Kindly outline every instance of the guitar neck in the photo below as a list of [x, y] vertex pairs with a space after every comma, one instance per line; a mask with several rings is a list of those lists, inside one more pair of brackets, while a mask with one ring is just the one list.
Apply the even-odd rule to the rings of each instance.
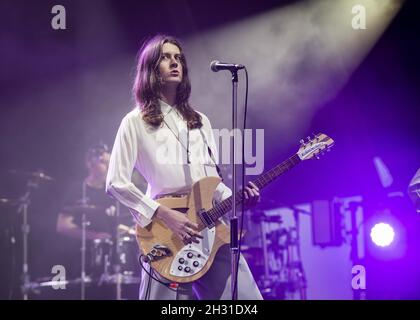
[[[288, 171], [299, 163], [302, 162], [297, 153], [291, 157], [269, 170], [265, 172], [256, 178], [253, 182], [260, 190], [269, 184], [281, 175]], [[224, 200], [211, 209], [207, 211], [210, 218], [215, 222], [224, 215], [232, 209], [233, 199], [232, 195], [230, 197]], [[240, 191], [236, 192], [236, 204], [241, 204], [243, 201], [243, 193], [241, 189]]]

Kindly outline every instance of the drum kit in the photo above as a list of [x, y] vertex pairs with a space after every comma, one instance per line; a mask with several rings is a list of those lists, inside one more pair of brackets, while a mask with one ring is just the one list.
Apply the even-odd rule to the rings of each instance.
[[116, 201], [115, 212], [112, 216], [115, 222], [116, 229], [114, 235], [110, 238], [96, 238], [88, 242], [86, 235], [87, 228], [90, 224], [90, 216], [104, 214], [108, 210], [103, 207], [86, 203], [78, 204], [62, 209], [67, 212], [75, 216], [77, 215], [81, 216], [81, 228], [82, 232], [81, 241], [81, 277], [76, 282], [81, 284], [81, 300], [86, 300], [86, 285], [103, 287], [105, 285], [115, 285], [116, 292], [115, 297], [118, 300], [122, 299], [122, 286], [130, 284], [140, 284], [139, 271], [138, 248], [135, 236], [135, 229], [119, 222], [121, 216], [120, 211], [120, 205]]
[[102, 287], [106, 285], [116, 288], [114, 298], [118, 300], [123, 299], [122, 289], [124, 285], [135, 284], [137, 293], [140, 280], [140, 269], [138, 259], [138, 248], [135, 236], [135, 227], [121, 223], [120, 205], [117, 201], [113, 215], [115, 230], [114, 234], [109, 238], [87, 239], [87, 230], [90, 223], [90, 218], [94, 215], [106, 214], [104, 207], [89, 203], [84, 198], [75, 205], [64, 207], [62, 211], [81, 218], [80, 260], [81, 268], [81, 276], [74, 279], [65, 279], [58, 281], [53, 281], [53, 277], [44, 277], [31, 281], [29, 272], [28, 251], [28, 240], [30, 229], [28, 218], [32, 192], [43, 183], [52, 182], [56, 180], [42, 171], [32, 172], [26, 172], [11, 170], [10, 173], [24, 177], [26, 181], [26, 189], [24, 195], [18, 199], [10, 198], [0, 198], [0, 206], [17, 207], [17, 212], [21, 214], [22, 260], [21, 291], [23, 300], [28, 300], [31, 293], [40, 293], [43, 288], [53, 288], [62, 285], [80, 288], [80, 300], [86, 300], [86, 287], [91, 286]]
[[[78, 217], [81, 222], [80, 253], [80, 277], [55, 281], [50, 277], [37, 278], [36, 281], [30, 281], [28, 257], [28, 242], [29, 230], [28, 215], [32, 192], [42, 184], [55, 181], [55, 179], [41, 171], [31, 172], [11, 171], [12, 174], [26, 177], [26, 187], [24, 195], [18, 199], [10, 198], [0, 198], [0, 206], [17, 207], [17, 211], [22, 215], [22, 265], [21, 288], [23, 299], [28, 299], [30, 293], [39, 293], [45, 288], [52, 288], [63, 285], [80, 289], [80, 299], [86, 299], [86, 288], [96, 287], [100, 290], [105, 286], [112, 287], [114, 291], [113, 297], [118, 300], [123, 298], [122, 290], [125, 285], [135, 285], [137, 294], [140, 281], [140, 270], [138, 256], [139, 251], [135, 236], [135, 229], [122, 223], [120, 206], [117, 201], [112, 214], [106, 213], [107, 209], [101, 206], [90, 203], [85, 198], [73, 205], [64, 207], [62, 211]], [[265, 299], [287, 299], [287, 295], [298, 293], [301, 299], [306, 299], [306, 280], [300, 257], [299, 240], [299, 210], [294, 208], [295, 227], [284, 228], [281, 216], [267, 216], [263, 210], [259, 212], [253, 211], [251, 216], [246, 219], [256, 225], [248, 229], [257, 233], [258, 245], [250, 241], [244, 241], [242, 252], [249, 264]], [[114, 219], [115, 233], [109, 238], [87, 239], [87, 231], [92, 216], [106, 214]]]

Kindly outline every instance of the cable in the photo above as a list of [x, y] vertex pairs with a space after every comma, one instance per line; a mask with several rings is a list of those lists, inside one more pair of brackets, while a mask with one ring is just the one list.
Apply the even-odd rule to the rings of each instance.
[[150, 265], [151, 271], [150, 273], [143, 265], [142, 260], [141, 262], [142, 258], [143, 257], [147, 258], [147, 256], [143, 254], [140, 254], [138, 260], [141, 267], [146, 273], [148, 276], [149, 274], [149, 281], [148, 286], [146, 289], [146, 297], [148, 293], [149, 295], [150, 293], [151, 292], [147, 292], [150, 288], [150, 278], [156, 281], [165, 286], [169, 289], [175, 292], [177, 292], [177, 290], [170, 287], [171, 283], [166, 283], [157, 278], [152, 275], [153, 271], [153, 270]]
[[[145, 296], [145, 300], [150, 300], [151, 287], [151, 283], [152, 277], [149, 276], [148, 279], [148, 284], [146, 290]], [[150, 265], [149, 264], [150, 270], [152, 273], [152, 269]]]
[[[245, 165], [244, 158], [245, 136], [244, 132], [246, 128], [247, 108], [248, 94], [248, 72], [245, 66], [246, 83], [245, 96], [244, 114], [243, 129], [243, 134], [241, 155], [242, 159], [241, 158], [242, 164], [241, 170], [242, 188], [242, 201], [244, 200], [245, 186]], [[234, 281], [235, 281], [233, 296], [232, 298], [235, 296], [238, 289], [238, 274], [240, 257], [241, 253], [242, 237], [244, 222], [243, 224], [244, 218], [244, 214], [245, 210], [243, 202], [241, 208], [240, 227], [240, 231], [238, 235], [239, 237], [238, 251], [238, 255], [236, 263], [236, 273]]]
[[[144, 300], [150, 300], [150, 298], [149, 292], [151, 281], [151, 279], [150, 275], [147, 279], [147, 284], [144, 297]], [[139, 262], [142, 266], [142, 263], [139, 259]], [[151, 271], [151, 268], [148, 270]], [[142, 268], [143, 270], [143, 265]], [[150, 268], [150, 265], [149, 266]]]

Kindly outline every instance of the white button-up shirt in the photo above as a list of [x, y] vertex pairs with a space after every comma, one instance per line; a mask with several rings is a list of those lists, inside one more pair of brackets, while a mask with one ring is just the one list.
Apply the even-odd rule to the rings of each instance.
[[[110, 159], [106, 182], [106, 192], [119, 201], [129, 209], [138, 223], [143, 227], [149, 224], [159, 204], [153, 199], [159, 195], [188, 193], [194, 183], [206, 176], [218, 176], [215, 164], [218, 158], [215, 141], [210, 122], [206, 116], [200, 112], [203, 125], [200, 129], [187, 130], [187, 125], [177, 110], [161, 100], [160, 104], [164, 119], [160, 128], [156, 129], [144, 122], [140, 108], [136, 107], [123, 118], [117, 133]], [[134, 168], [144, 176], [149, 184], [145, 194], [132, 183], [131, 179]], [[222, 181], [216, 189], [213, 200], [219, 202], [229, 197], [233, 193]], [[207, 145], [211, 149], [213, 157], [209, 156]], [[187, 149], [190, 153], [187, 158]]]

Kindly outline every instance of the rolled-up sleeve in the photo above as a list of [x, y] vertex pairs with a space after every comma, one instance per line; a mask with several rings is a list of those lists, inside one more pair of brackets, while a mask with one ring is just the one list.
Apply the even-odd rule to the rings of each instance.
[[126, 116], [123, 119], [118, 130], [113, 147], [109, 164], [106, 181], [106, 193], [111, 196], [127, 207], [133, 215], [137, 222], [143, 227], [147, 226], [150, 222], [156, 210], [160, 204], [144, 194], [142, 191], [137, 188], [131, 180], [134, 167], [137, 159], [139, 146], [138, 135], [135, 126], [132, 122], [135, 119], [131, 119]]

